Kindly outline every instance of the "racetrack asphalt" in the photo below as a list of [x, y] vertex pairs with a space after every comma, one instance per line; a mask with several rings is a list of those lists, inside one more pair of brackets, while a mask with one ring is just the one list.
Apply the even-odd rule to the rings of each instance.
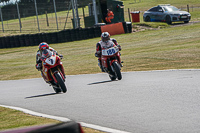
[[71, 119], [79, 122], [83, 122], [110, 128], [122, 131], [125, 131], [135, 133], [195, 133], [200, 132], [200, 112], [199, 114], [200, 106], [200, 69], [187, 70], [183, 69], [184, 70], [169, 70], [147, 71], [125, 72], [122, 73], [122, 80], [118, 81], [111, 81], [106, 73], [78, 75], [68, 75], [66, 83], [68, 89], [67, 93], [55, 94], [52, 88], [46, 84], [42, 78], [32, 79], [18, 80], [0, 81], [0, 104], [5, 105], [19, 107], [31, 110], [37, 112]]

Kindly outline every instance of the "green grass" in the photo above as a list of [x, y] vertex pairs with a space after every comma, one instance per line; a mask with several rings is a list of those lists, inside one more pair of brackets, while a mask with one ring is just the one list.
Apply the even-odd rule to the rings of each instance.
[[185, 8], [188, 6], [186, 5], [193, 6], [198, 6], [196, 7], [200, 6], [200, 4], [198, 0], [178, 0], [174, 1], [170, 0], [136, 0], [136, 2], [135, 4], [135, 0], [123, 0], [123, 2], [126, 8], [131, 8], [136, 10], [140, 10], [142, 11], [147, 10], [152, 7], [155, 6], [157, 6], [159, 4], [170, 4], [179, 8]]
[[[29, 126], [41, 125], [52, 124], [57, 124], [61, 122], [59, 121], [42, 117], [33, 116], [28, 114], [26, 114], [20, 111], [15, 110], [2, 107], [0, 107], [0, 131], [2, 131], [8, 129], [21, 128]], [[85, 133], [104, 133], [99, 131], [93, 129], [85, 128], [87, 127], [82, 127]]]
[[[121, 71], [138, 71], [153, 70], [176, 69], [181, 69], [200, 68], [200, 55], [199, 57], [200, 49], [200, 37], [199, 39], [200, 31], [200, 23], [195, 23], [195, 24], [173, 27], [165, 28], [157, 30], [147, 30], [139, 32], [119, 35], [111, 36], [118, 40], [118, 42], [122, 47], [122, 59], [124, 62], [124, 66]], [[101, 72], [97, 64], [97, 58], [94, 56], [96, 43], [98, 42], [100, 38], [91, 39], [80, 41], [69, 42], [57, 44], [50, 44], [50, 46], [54, 48], [61, 54], [63, 54], [64, 58], [62, 61], [67, 75], [86, 74], [92, 73], [96, 73]], [[26, 79], [27, 78], [41, 78], [40, 72], [35, 69], [35, 55], [38, 48], [37, 46], [30, 46], [28, 47], [11, 48], [5, 49], [0, 49], [0, 61], [1, 65], [0, 70], [0, 80]], [[152, 22], [150, 25], [154, 25]]]
[[0, 130], [3, 130], [13, 128], [23, 127], [28, 126], [39, 125], [46, 124], [59, 123], [59, 121], [54, 120], [40, 117], [36, 117], [31, 115], [25, 114], [19, 111], [14, 110], [2, 107], [0, 107]]

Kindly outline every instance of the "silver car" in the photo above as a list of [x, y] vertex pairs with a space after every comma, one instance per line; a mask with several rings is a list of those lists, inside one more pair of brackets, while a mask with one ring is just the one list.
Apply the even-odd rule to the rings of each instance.
[[191, 14], [185, 11], [181, 11], [177, 8], [173, 6], [172, 6], [169, 4], [165, 5], [159, 5], [150, 9], [149, 10], [144, 12], [143, 17], [143, 18], [145, 22], [167, 22], [169, 24], [173, 23], [171, 22], [184, 21], [184, 23], [188, 23], [189, 22], [191, 18]]

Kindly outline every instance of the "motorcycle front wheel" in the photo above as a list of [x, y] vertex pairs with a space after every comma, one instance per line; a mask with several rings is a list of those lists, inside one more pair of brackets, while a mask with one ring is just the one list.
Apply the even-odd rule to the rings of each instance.
[[115, 70], [116, 75], [119, 81], [120, 79], [121, 81], [122, 77], [119, 65], [117, 62], [113, 62], [113, 65], [112, 63], [114, 70], [115, 68]]
[[60, 93], [61, 91], [61, 89], [57, 87], [53, 87], [53, 88], [56, 93]]
[[65, 85], [64, 81], [61, 77], [60, 73], [55, 73], [55, 76], [57, 80], [58, 85], [59, 85], [63, 92], [64, 93], [66, 93], [67, 89]]
[[112, 75], [109, 74], [109, 76], [112, 81], [116, 80], [116, 76], [114, 74]]

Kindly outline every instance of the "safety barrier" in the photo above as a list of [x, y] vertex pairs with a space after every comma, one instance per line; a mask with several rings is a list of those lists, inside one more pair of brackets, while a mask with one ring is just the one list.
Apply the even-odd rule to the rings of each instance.
[[[27, 34], [26, 34], [10, 36], [0, 37], [0, 48], [9, 48], [18, 47], [31, 46], [35, 46], [42, 42], [46, 42], [50, 44], [55, 43], [71, 42], [72, 41], [83, 40], [98, 37], [100, 37], [102, 32], [104, 31], [111, 30], [117, 26], [119, 30], [119, 25], [121, 26], [120, 29], [120, 30], [124, 32], [120, 32], [119, 34], [127, 33], [131, 33], [132, 31], [132, 23], [123, 22], [120, 24], [114, 24], [107, 27], [109, 27], [108, 29], [104, 27], [100, 26], [89, 27], [85, 28], [72, 29], [64, 30], [58, 32], [48, 33]], [[115, 32], [116, 32], [118, 33], [119, 32], [115, 30]], [[113, 36], [113, 31], [112, 34]]]

